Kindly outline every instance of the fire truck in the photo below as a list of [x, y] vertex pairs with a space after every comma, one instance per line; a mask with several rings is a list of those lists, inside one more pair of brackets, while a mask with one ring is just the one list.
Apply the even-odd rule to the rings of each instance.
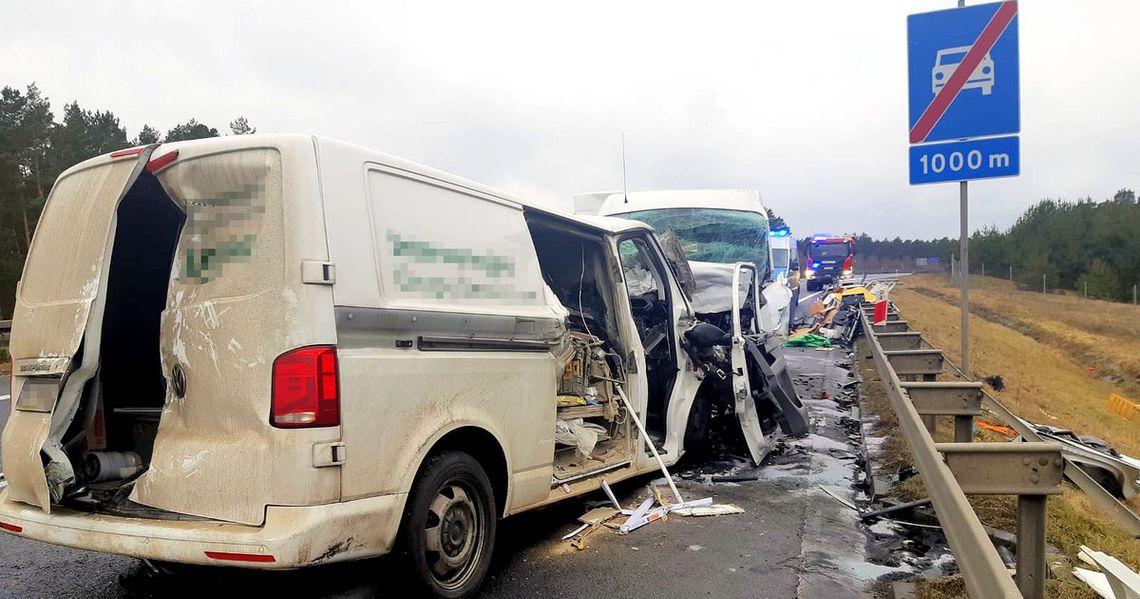
[[815, 234], [806, 248], [807, 256], [807, 266], [805, 273], [808, 291], [817, 291], [837, 283], [841, 278], [848, 277], [852, 274], [854, 264], [855, 242], [854, 237], [849, 235]]

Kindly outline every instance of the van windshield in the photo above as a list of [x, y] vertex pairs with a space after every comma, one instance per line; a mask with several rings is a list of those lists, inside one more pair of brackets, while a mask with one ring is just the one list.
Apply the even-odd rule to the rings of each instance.
[[615, 215], [624, 218], [641, 221], [651, 226], [659, 233], [674, 232], [688, 260], [728, 264], [739, 262], [752, 262], [761, 274], [769, 270], [768, 251], [768, 220], [762, 213], [722, 209], [696, 208], [669, 208], [638, 211]]

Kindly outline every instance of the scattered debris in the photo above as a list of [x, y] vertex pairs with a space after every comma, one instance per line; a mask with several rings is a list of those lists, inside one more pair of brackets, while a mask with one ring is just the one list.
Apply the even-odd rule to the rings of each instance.
[[607, 482], [603, 479], [601, 483], [603, 490], [612, 503], [616, 509], [620, 511], [622, 508], [616, 497]]
[[819, 488], [832, 497], [844, 505], [857, 512], [859, 511], [859, 508], [853, 503], [841, 497], [833, 491], [824, 486], [820, 483]]
[[1007, 426], [993, 424], [980, 419], [975, 419], [975, 424], [976, 428], [987, 430], [997, 433], [1010, 438], [1016, 437], [1019, 435], [1013, 429]]
[[1140, 599], [1140, 575], [1121, 562], [1116, 558], [1102, 552], [1096, 551], [1082, 545], [1078, 555], [1081, 560], [1094, 563], [1102, 572], [1098, 573], [1078, 568], [1074, 568], [1073, 574], [1090, 586], [1099, 595], [1108, 599]]
[[626, 408], [630, 417], [636, 426], [642, 438], [656, 460], [674, 495], [678, 503], [685, 503], [677, 488], [664, 462], [652, 441], [636, 411], [629, 400], [620, 384], [615, 384], [614, 386]]
[[792, 347], [831, 347], [831, 340], [822, 335], [814, 333], [806, 333], [801, 335], [792, 337], [785, 342], [785, 346]]
[[983, 381], [996, 391], [1002, 391], [1004, 388], [1004, 381], [1002, 375], [992, 375], [981, 378]]
[[758, 480], [760, 475], [754, 473], [753, 474], [737, 475], [714, 475], [710, 477], [710, 482], [715, 483], [725, 483], [752, 482]]
[[577, 519], [587, 525], [591, 525], [599, 523], [605, 523], [622, 513], [623, 510], [605, 507], [599, 507], [591, 510]]
[[1098, 572], [1078, 567], [1074, 567], [1072, 571], [1073, 575], [1079, 580], [1083, 582], [1095, 592], [1100, 597], [1107, 599], [1115, 599], [1117, 597], [1110, 586], [1106, 575]]
[[673, 510], [673, 513], [683, 516], [690, 516], [697, 517], [726, 515], [744, 513], [743, 509], [732, 504], [711, 504], [704, 506], [686, 507]]
[[881, 509], [864, 512], [859, 515], [860, 519], [865, 521], [901, 511], [910, 510], [919, 507], [929, 505], [931, 500], [928, 498], [910, 502], [902, 503]]
[[560, 419], [555, 422], [555, 443], [573, 447], [585, 458], [589, 459], [593, 453], [595, 447], [600, 440], [605, 440], [609, 438], [608, 431], [600, 425], [590, 422], [586, 422], [582, 418]]
[[586, 523], [566, 535], [563, 536], [561, 540], [565, 540], [564, 541], [576, 536], [590, 526], [590, 524]]

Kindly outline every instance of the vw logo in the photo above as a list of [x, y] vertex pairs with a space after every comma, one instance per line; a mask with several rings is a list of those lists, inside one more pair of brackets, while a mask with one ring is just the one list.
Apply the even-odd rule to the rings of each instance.
[[180, 364], [176, 364], [172, 369], [171, 380], [172, 389], [175, 395], [179, 398], [184, 398], [186, 389], [186, 381], [184, 371]]

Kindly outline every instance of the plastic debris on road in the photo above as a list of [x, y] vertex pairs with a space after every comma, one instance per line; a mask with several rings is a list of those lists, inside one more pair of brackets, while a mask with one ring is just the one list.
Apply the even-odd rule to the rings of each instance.
[[825, 336], [813, 333], [808, 333], [789, 339], [784, 346], [793, 347], [831, 347], [831, 341]]

